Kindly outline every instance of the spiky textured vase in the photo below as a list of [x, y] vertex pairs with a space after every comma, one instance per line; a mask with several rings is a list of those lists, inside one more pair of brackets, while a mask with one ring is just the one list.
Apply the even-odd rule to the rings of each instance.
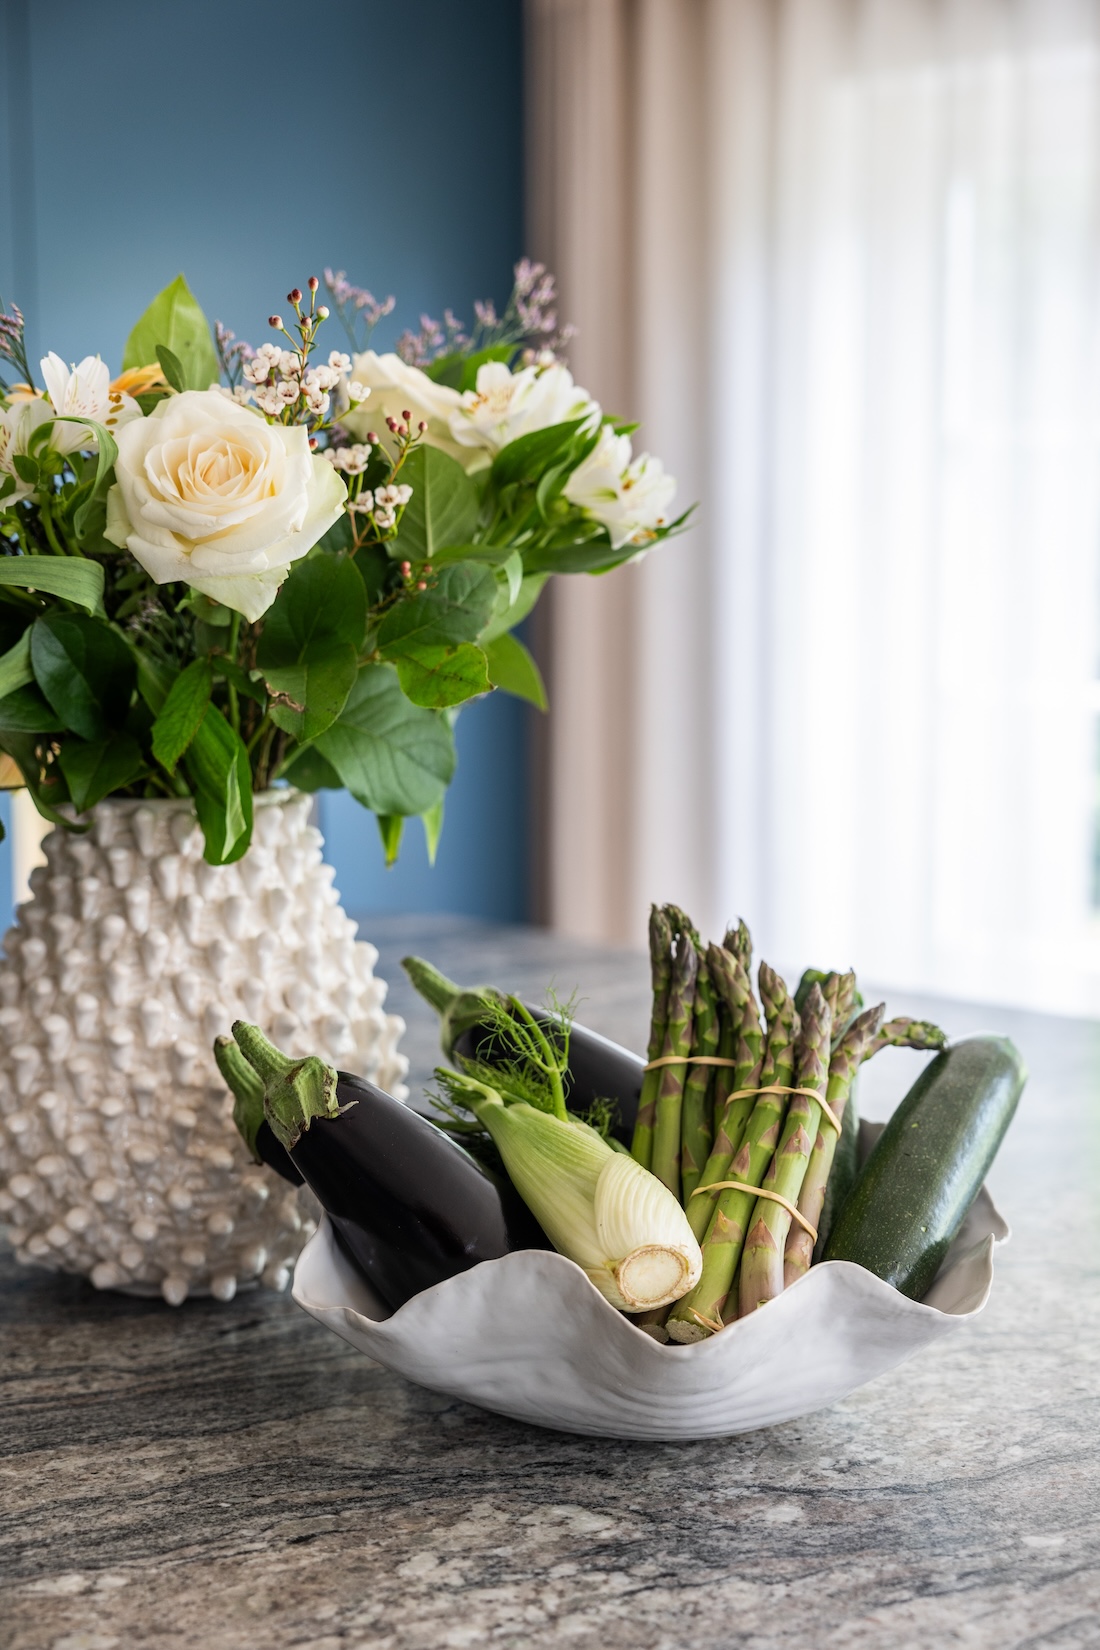
[[293, 1188], [251, 1160], [231, 1121], [232, 1101], [213, 1061], [211, 1042], [240, 1016], [260, 1025], [289, 1053], [318, 1053], [403, 1098], [407, 1059], [396, 1051], [405, 1022], [383, 1012], [386, 984], [373, 976], [377, 950], [355, 939], [356, 925], [342, 911], [306, 796], [277, 790], [257, 799], [253, 844], [239, 864], [213, 868], [202, 860], [202, 839], [189, 801], [100, 803], [85, 836], [55, 829], [44, 841], [47, 863], [32, 874], [32, 898], [20, 906], [0, 966], [0, 1217], [21, 1260], [88, 1276], [97, 1287], [161, 1295], [173, 1304], [203, 1292], [226, 1300], [249, 1282], [285, 1287], [290, 1265], [312, 1229]]

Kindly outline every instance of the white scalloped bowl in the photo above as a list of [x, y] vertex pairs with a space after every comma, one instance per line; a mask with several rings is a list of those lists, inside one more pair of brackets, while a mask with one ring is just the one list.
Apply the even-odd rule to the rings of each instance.
[[[292, 1295], [311, 1316], [371, 1358], [414, 1382], [521, 1421], [570, 1432], [627, 1439], [688, 1440], [751, 1431], [826, 1407], [976, 1316], [984, 1306], [992, 1286], [994, 1245], [1008, 1238], [1009, 1229], [983, 1186], [925, 1301], [912, 1302], [867, 1270], [848, 1262], [821, 1263], [769, 1305], [705, 1341], [688, 1346], [660, 1345], [607, 1303], [578, 1266], [555, 1252], [525, 1250], [477, 1266], [416, 1295], [391, 1316], [341, 1251], [325, 1218], [297, 1261]], [[879, 1126], [863, 1123], [861, 1146], [866, 1152]]]

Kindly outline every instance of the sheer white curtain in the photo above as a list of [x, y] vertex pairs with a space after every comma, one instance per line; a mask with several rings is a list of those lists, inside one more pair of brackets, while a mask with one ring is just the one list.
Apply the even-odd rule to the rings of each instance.
[[565, 309], [579, 321], [575, 371], [607, 405], [644, 419], [644, 435], [702, 504], [692, 536], [608, 580], [556, 590], [548, 645], [553, 701], [547, 795], [549, 915], [559, 926], [600, 937], [639, 938], [650, 898], [680, 898], [714, 929], [735, 910], [746, 914], [768, 954], [788, 963], [853, 960], [877, 980], [1076, 1011], [1100, 1011], [1100, 3], [1068, 0], [529, 0], [533, 239], [562, 277]]

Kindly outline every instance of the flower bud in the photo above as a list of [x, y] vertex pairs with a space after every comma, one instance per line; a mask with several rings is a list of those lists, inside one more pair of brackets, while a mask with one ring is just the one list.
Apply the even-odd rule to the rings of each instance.
[[322, 305], [318, 308], [316, 313], [319, 320], [327, 320], [329, 316], [330, 312], [327, 306]]
[[368, 430], [366, 438], [367, 443], [372, 446], [377, 446], [379, 443], [379, 438], [376, 432]]
[[428, 428], [427, 421], [421, 420], [418, 425], [418, 429], [419, 433], [424, 434]]
[[271, 315], [268, 319], [268, 323], [270, 327], [276, 330], [283, 330], [283, 319], [278, 315]]
[[320, 284], [318, 277], [311, 275], [308, 280], [308, 286], [311, 293], [315, 293], [318, 289]]
[[411, 421], [412, 415], [411, 410], [406, 409], [402, 410], [401, 417], [403, 421], [407, 424]]
[[300, 289], [295, 286], [288, 295], [288, 302], [296, 305], [301, 302], [302, 297], [302, 293]]

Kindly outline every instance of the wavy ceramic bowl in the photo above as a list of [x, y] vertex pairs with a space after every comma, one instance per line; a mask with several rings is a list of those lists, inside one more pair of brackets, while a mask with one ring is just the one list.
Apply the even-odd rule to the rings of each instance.
[[[750, 1431], [826, 1407], [973, 1317], [984, 1307], [992, 1285], [994, 1248], [1010, 1231], [983, 1187], [924, 1302], [913, 1302], [858, 1265], [840, 1261], [820, 1264], [768, 1306], [704, 1342], [688, 1346], [660, 1345], [608, 1304], [576, 1264], [551, 1251], [523, 1251], [481, 1264], [415, 1296], [391, 1316], [340, 1250], [325, 1219], [297, 1260], [293, 1297], [309, 1314], [359, 1350], [410, 1380], [516, 1419], [570, 1432], [627, 1439], [686, 1440]], [[881, 1125], [861, 1124], [861, 1149], [868, 1150]]]

